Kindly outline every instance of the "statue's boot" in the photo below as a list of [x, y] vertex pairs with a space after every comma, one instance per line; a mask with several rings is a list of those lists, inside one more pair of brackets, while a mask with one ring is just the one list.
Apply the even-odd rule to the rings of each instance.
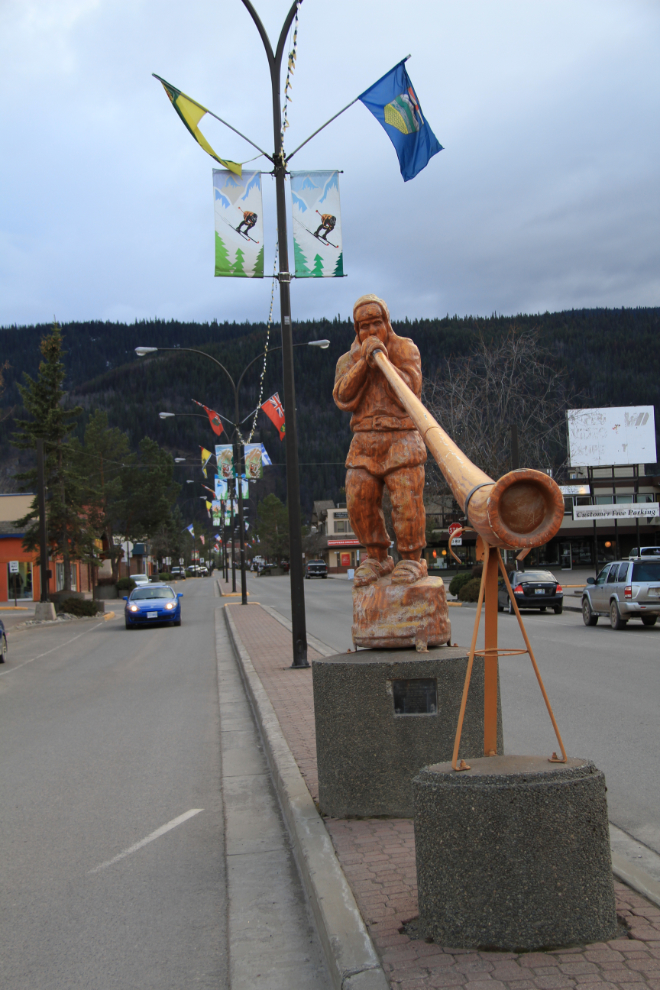
[[394, 568], [392, 574], [392, 584], [412, 584], [421, 579], [427, 577], [428, 571], [426, 560], [422, 558], [418, 561], [406, 559], [400, 560]]
[[353, 585], [353, 587], [362, 587], [375, 582], [381, 577], [385, 576], [394, 570], [394, 562], [392, 556], [387, 556], [383, 562], [371, 557], [366, 558], [355, 571]]

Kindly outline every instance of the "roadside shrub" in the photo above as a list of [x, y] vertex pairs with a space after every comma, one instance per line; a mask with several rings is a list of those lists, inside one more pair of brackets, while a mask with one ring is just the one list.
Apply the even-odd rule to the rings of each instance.
[[61, 602], [59, 611], [78, 617], [93, 616], [97, 614], [98, 610], [96, 601], [83, 599], [76, 598], [69, 598]]
[[169, 582], [173, 580], [173, 577], [171, 573], [163, 572], [158, 575], [159, 581], [165, 582]]
[[123, 577], [118, 580], [117, 584], [117, 588], [118, 592], [128, 591], [130, 593], [136, 586], [136, 584], [131, 577]]
[[471, 602], [475, 602], [478, 600], [481, 581], [480, 577], [470, 577], [470, 579], [462, 585], [458, 592], [457, 596], [460, 601]]
[[457, 596], [459, 591], [473, 576], [470, 571], [464, 571], [456, 574], [452, 579], [449, 585], [449, 591], [451, 595]]
[[483, 571], [483, 563], [481, 562], [472, 567], [471, 572], [472, 577], [481, 579]]

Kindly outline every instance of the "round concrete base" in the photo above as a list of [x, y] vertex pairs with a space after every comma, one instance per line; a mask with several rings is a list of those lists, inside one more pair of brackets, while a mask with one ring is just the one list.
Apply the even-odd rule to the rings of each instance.
[[542, 757], [498, 756], [470, 760], [470, 771], [455, 772], [447, 762], [423, 768], [414, 780], [416, 856], [420, 915], [428, 935], [443, 946], [527, 950], [612, 939], [617, 933], [604, 774], [589, 761], [573, 758], [566, 764], [555, 764]]

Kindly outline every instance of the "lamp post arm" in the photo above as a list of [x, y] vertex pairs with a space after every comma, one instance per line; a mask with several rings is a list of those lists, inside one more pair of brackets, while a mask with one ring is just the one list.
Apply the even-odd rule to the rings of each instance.
[[[250, 367], [258, 361], [264, 359], [264, 353], [258, 355], [251, 361], [248, 364], [243, 370], [237, 382], [236, 389], [237, 395], [240, 390], [241, 385], [245, 374]], [[276, 347], [270, 348], [266, 351], [266, 355], [282, 349], [281, 345]]]
[[175, 348], [165, 347], [159, 347], [158, 351], [170, 351], [196, 353], [203, 356], [212, 361], [222, 369], [230, 380], [233, 388], [236, 388], [235, 383], [230, 373], [223, 364], [211, 355], [206, 352], [203, 352], [197, 349], [179, 347]]

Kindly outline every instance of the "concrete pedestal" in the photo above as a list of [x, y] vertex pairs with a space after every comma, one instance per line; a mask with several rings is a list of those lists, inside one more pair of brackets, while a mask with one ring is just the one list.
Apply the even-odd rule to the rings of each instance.
[[449, 644], [451, 632], [444, 582], [439, 577], [426, 577], [409, 585], [393, 584], [389, 575], [372, 584], [353, 589], [353, 621], [352, 632], [353, 642], [358, 646], [372, 649], [416, 647], [420, 652], [425, 652], [428, 647]]
[[[412, 779], [421, 768], [430, 763], [451, 758], [467, 664], [467, 649], [455, 647], [444, 647], [419, 654], [413, 650], [365, 650], [316, 660], [312, 662], [320, 807], [324, 813], [334, 817], [363, 816], [413, 817]], [[483, 756], [484, 747], [483, 704], [483, 659], [476, 657], [474, 665], [460, 750], [461, 757]], [[498, 752], [502, 751], [501, 712], [498, 719]]]
[[51, 602], [38, 602], [35, 607], [35, 620], [56, 620], [56, 614], [55, 605]]
[[572, 757], [567, 764], [550, 763], [546, 757], [500, 756], [470, 760], [471, 771], [454, 772], [448, 762], [424, 768], [414, 780], [416, 856], [420, 915], [428, 935], [446, 947], [524, 950], [609, 940], [617, 933], [604, 774], [589, 761]]

